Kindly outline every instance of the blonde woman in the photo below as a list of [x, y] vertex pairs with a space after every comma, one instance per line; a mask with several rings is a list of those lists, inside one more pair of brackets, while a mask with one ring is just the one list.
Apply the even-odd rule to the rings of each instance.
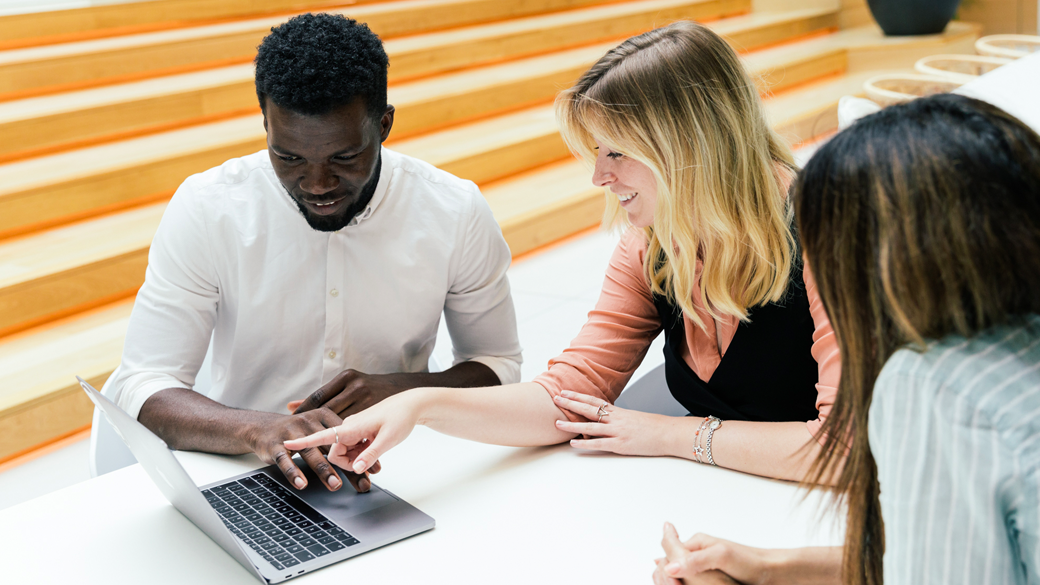
[[[339, 442], [329, 459], [344, 468], [363, 473], [419, 423], [451, 435], [491, 443], [522, 446], [554, 444], [572, 439], [573, 446], [632, 455], [679, 457], [770, 477], [801, 480], [818, 451], [817, 434], [831, 402], [839, 374], [837, 347], [808, 270], [802, 270], [785, 190], [794, 170], [790, 152], [765, 121], [757, 91], [730, 45], [708, 29], [692, 22], [681, 22], [631, 38], [609, 52], [556, 101], [562, 134], [574, 152], [594, 166], [594, 184], [607, 188], [609, 215], [628, 228], [611, 260], [598, 304], [572, 345], [532, 382], [476, 389], [421, 388], [402, 393], [349, 418], [338, 428]], [[669, 390], [694, 416], [670, 417], [627, 410], [612, 406], [655, 337], [663, 331]], [[292, 450], [336, 441], [331, 429], [285, 445]]]

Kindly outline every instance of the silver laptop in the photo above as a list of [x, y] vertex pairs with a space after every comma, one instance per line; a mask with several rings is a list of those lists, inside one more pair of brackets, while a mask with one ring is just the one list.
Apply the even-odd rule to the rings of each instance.
[[393, 494], [372, 484], [369, 493], [357, 493], [348, 485], [335, 492], [328, 491], [303, 461], [297, 463], [308, 479], [308, 487], [301, 491], [291, 487], [276, 465], [237, 475], [199, 489], [163, 441], [81, 378], [76, 377], [90, 398], [106, 417], [157, 486], [174, 506], [245, 568], [265, 583], [278, 583], [431, 529], [436, 525], [433, 519]]

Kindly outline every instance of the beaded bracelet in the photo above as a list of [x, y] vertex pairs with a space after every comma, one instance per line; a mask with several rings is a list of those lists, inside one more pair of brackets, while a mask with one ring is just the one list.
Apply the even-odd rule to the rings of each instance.
[[693, 453], [697, 462], [699, 463], [703, 463], [702, 456], [705, 452], [703, 447], [700, 444], [700, 437], [701, 433], [707, 426], [711, 417], [710, 416], [704, 418], [697, 430], [693, 442]]
[[709, 414], [710, 423], [708, 426], [706, 453], [708, 461], [712, 466], [718, 466], [714, 461], [711, 450], [712, 439], [715, 431], [720, 428], [723, 421], [717, 417], [711, 416]]

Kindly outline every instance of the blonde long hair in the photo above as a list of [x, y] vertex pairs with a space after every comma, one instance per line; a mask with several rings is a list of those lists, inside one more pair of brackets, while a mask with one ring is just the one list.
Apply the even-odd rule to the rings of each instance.
[[[791, 152], [765, 121], [757, 89], [732, 48], [712, 30], [693, 22], [681, 21], [628, 39], [607, 53], [570, 88], [556, 98], [556, 112], [562, 135], [573, 153], [594, 165], [596, 137], [650, 168], [658, 184], [653, 226], [645, 228], [648, 247], [643, 266], [653, 293], [664, 295], [703, 330], [706, 326], [693, 304], [698, 257], [704, 261], [697, 293], [713, 319], [727, 314], [746, 320], [751, 307], [779, 300], [787, 289], [790, 271], [797, 258], [791, 225], [792, 213], [783, 188], [795, 169]], [[608, 190], [605, 222], [611, 225], [629, 225], [616, 199]]]

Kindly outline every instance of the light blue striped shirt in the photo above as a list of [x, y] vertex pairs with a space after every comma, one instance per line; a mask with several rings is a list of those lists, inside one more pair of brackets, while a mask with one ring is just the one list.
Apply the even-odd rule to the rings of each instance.
[[905, 349], [897, 352], [885, 365], [875, 385], [868, 426], [870, 444], [878, 469], [885, 530], [884, 581], [886, 585], [1040, 584], [1040, 399], [1040, 316], [1032, 315], [1024, 325], [995, 327], [969, 340], [955, 335], [931, 344], [924, 354]]

